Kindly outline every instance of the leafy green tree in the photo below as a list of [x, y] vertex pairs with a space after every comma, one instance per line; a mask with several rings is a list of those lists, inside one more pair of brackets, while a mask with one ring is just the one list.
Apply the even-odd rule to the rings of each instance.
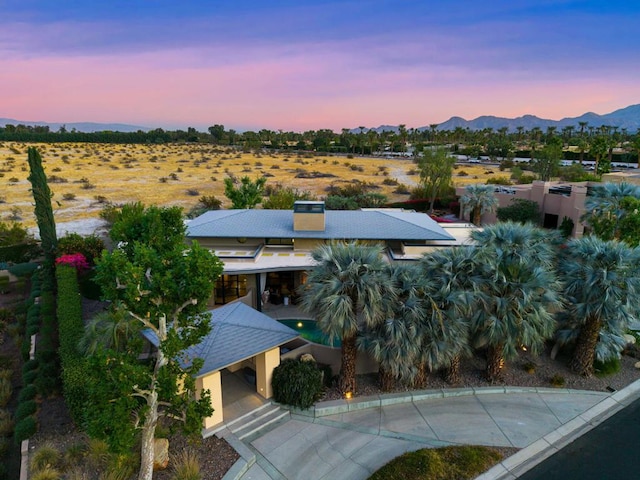
[[[204, 392], [195, 400], [195, 375], [202, 366], [202, 361], [187, 354], [188, 349], [200, 343], [210, 329], [210, 315], [207, 311], [207, 300], [211, 296], [217, 277], [222, 273], [222, 264], [214, 255], [196, 243], [185, 246], [184, 227], [181, 217], [172, 210], [149, 206], [139, 218], [143, 229], [132, 228], [127, 214], [121, 220], [126, 225], [114, 224], [115, 236], [123, 239], [122, 247], [104, 255], [98, 263], [96, 281], [101, 287], [105, 299], [112, 301], [114, 307], [130, 316], [139, 329], [145, 329], [155, 341], [157, 352], [149, 363], [139, 363], [137, 349], [128, 347], [123, 351], [107, 347], [92, 356], [93, 368], [102, 372], [100, 380], [91, 384], [87, 416], [88, 430], [95, 434], [103, 430], [114, 447], [124, 448], [130, 444], [133, 432], [140, 430], [141, 460], [139, 480], [152, 479], [154, 433], [160, 417], [182, 418], [185, 430], [196, 433], [201, 427], [203, 417], [211, 415], [210, 392]], [[155, 234], [162, 231], [168, 232], [162, 239]]]
[[460, 199], [460, 203], [463, 215], [472, 214], [472, 223], [477, 226], [481, 226], [481, 216], [485, 213], [489, 213], [495, 210], [498, 204], [498, 200], [495, 196], [495, 189], [493, 185], [472, 184], [465, 187], [465, 192]]
[[538, 204], [534, 201], [525, 199], [513, 198], [509, 206], [503, 207], [499, 207], [497, 210], [497, 219], [502, 222], [508, 222], [529, 223], [538, 224], [540, 221], [540, 213]]
[[455, 163], [455, 158], [449, 155], [446, 149], [442, 148], [436, 148], [434, 149], [425, 149], [422, 156], [418, 161], [418, 167], [420, 175], [420, 185], [430, 202], [430, 212], [434, 212], [434, 205], [436, 197], [452, 187], [452, 174]]
[[519, 348], [525, 346], [535, 353], [543, 346], [545, 340], [551, 338], [555, 331], [555, 321], [548, 309], [560, 307], [558, 291], [559, 285], [554, 272], [555, 251], [553, 244], [557, 242], [554, 233], [531, 226], [510, 222], [505, 222], [485, 227], [483, 231], [472, 231], [472, 238], [477, 243], [476, 256], [479, 266], [474, 280], [480, 293], [479, 300], [474, 306], [476, 311], [472, 321], [472, 330], [477, 346], [487, 346], [487, 378], [492, 382], [500, 379], [504, 361], [516, 356]]
[[239, 183], [233, 178], [228, 177], [224, 179], [225, 189], [225, 194], [232, 203], [231, 209], [250, 209], [261, 203], [267, 178], [265, 177], [260, 177], [253, 181], [247, 176], [241, 178]]
[[555, 137], [544, 146], [539, 152], [533, 166], [534, 171], [538, 174], [540, 180], [547, 181], [551, 180], [551, 178], [557, 176], [560, 170], [560, 161], [562, 160], [563, 150], [562, 139]]
[[373, 328], [389, 317], [391, 306], [397, 296], [387, 277], [386, 263], [382, 258], [383, 247], [378, 245], [371, 246], [354, 243], [333, 243], [319, 247], [312, 252], [312, 257], [317, 264], [308, 276], [308, 280], [301, 292], [301, 308], [305, 311], [314, 314], [321, 329], [331, 339], [340, 338], [342, 343], [341, 350], [342, 363], [340, 375], [340, 389], [343, 394], [356, 392], [356, 381], [355, 372], [357, 349], [357, 338], [364, 330]]
[[35, 215], [39, 230], [42, 247], [44, 253], [47, 266], [53, 276], [53, 268], [55, 260], [57, 243], [57, 237], [54, 217], [51, 202], [52, 194], [47, 182], [40, 154], [35, 147], [28, 147], [28, 160], [30, 171], [28, 178], [32, 186], [32, 193], [35, 204]]
[[571, 369], [577, 373], [588, 376], [594, 373], [594, 360], [604, 361], [618, 357], [625, 344], [623, 336], [627, 329], [629, 320], [638, 316], [637, 296], [640, 292], [640, 250], [614, 240], [606, 241], [593, 236], [588, 236], [580, 239], [574, 239], [568, 243], [558, 268], [567, 302], [564, 312], [559, 316], [562, 327], [558, 332], [559, 340], [563, 343], [575, 342], [575, 346], [570, 364]]

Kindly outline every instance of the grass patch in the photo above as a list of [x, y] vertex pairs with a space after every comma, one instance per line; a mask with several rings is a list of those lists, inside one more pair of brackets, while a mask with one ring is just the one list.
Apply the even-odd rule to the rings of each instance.
[[434, 449], [425, 449], [406, 453], [394, 459], [369, 477], [369, 480], [465, 480], [474, 478], [500, 461], [504, 456], [497, 450], [489, 447], [479, 446], [453, 446]]

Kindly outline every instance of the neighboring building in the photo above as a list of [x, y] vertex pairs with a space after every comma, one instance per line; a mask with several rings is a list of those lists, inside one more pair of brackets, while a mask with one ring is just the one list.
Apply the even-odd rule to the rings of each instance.
[[388, 261], [415, 261], [434, 248], [463, 244], [474, 227], [469, 224], [439, 224], [425, 214], [397, 209], [366, 209], [355, 211], [327, 211], [323, 201], [297, 201], [293, 210], [271, 210], [251, 209], [210, 211], [191, 221], [187, 227], [187, 239], [198, 241], [200, 245], [210, 249], [224, 262], [224, 273], [217, 282], [212, 304], [222, 305], [240, 299], [260, 310], [264, 299], [275, 304], [295, 302], [296, 289], [306, 281], [306, 272], [315, 266], [310, 252], [319, 245], [335, 240], [383, 243]]
[[[585, 210], [585, 201], [589, 188], [595, 183], [589, 182], [570, 183], [535, 181], [531, 184], [506, 186], [495, 185], [495, 195], [499, 202], [498, 207], [505, 207], [511, 204], [512, 199], [518, 198], [535, 201], [539, 205], [541, 214], [540, 223], [544, 228], [557, 229], [565, 217], [570, 218], [574, 223], [573, 237], [579, 237], [583, 235], [585, 226], [580, 220]], [[496, 212], [482, 215], [482, 224], [491, 224], [497, 221]], [[458, 197], [464, 195], [465, 186], [460, 186], [455, 189]]]

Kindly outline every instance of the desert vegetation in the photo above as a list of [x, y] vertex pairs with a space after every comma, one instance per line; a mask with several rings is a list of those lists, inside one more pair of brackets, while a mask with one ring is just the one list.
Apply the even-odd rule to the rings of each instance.
[[[106, 203], [143, 202], [148, 205], [179, 206], [188, 211], [197, 206], [200, 197], [221, 200], [220, 208], [231, 208], [231, 202], [225, 196], [225, 178], [267, 177], [267, 186], [278, 184], [323, 198], [335, 189], [363, 186], [368, 191], [385, 195], [389, 201], [405, 201], [421, 177], [412, 159], [395, 158], [330, 156], [326, 153], [298, 152], [243, 151], [209, 144], [112, 144], [68, 143], [38, 144], [0, 141], [0, 188], [3, 200], [0, 204], [0, 221], [17, 220], [30, 227], [35, 226], [31, 186], [28, 180], [27, 148], [34, 147], [40, 152], [48, 182], [53, 194], [52, 201], [56, 223], [97, 217]], [[480, 165], [469, 165], [464, 167], [467, 176], [454, 176], [454, 184], [485, 183], [491, 169]], [[507, 179], [509, 172], [501, 172]]]

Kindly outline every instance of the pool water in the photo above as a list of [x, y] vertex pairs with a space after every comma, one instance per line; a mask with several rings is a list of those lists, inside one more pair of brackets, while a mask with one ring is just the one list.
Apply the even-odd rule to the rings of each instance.
[[305, 339], [312, 342], [332, 347], [340, 347], [341, 343], [340, 339], [334, 339], [333, 343], [329, 342], [328, 337], [318, 328], [316, 320], [302, 319], [280, 319], [279, 322], [296, 331]]

